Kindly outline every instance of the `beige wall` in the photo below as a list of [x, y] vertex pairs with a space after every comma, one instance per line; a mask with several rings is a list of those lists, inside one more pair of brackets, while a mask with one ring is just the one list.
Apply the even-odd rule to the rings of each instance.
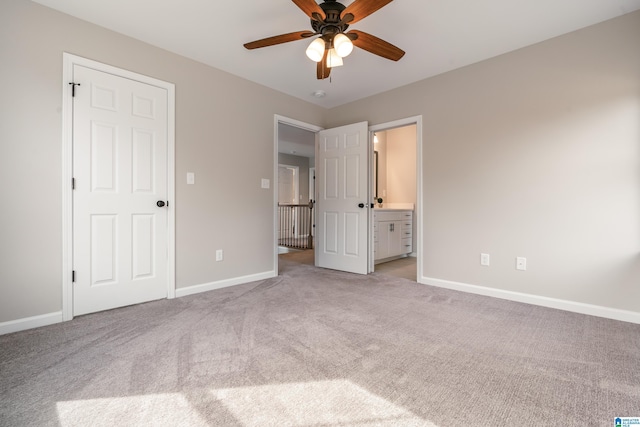
[[[260, 178], [273, 178], [273, 121], [276, 114], [319, 125], [338, 125], [367, 120], [373, 125], [416, 115], [423, 115], [423, 200], [424, 276], [640, 312], [640, 218], [640, 13], [635, 13], [499, 57], [329, 111], [24, 0], [3, 0], [0, 4], [0, 76], [4, 84], [0, 105], [0, 185], [4, 208], [0, 216], [0, 323], [61, 310], [61, 105], [62, 51], [69, 52], [176, 84], [176, 243], [178, 288], [266, 272], [273, 268], [273, 189], [260, 189]], [[528, 257], [528, 272], [515, 271], [515, 256]], [[479, 252], [490, 252], [493, 264], [488, 268], [479, 267]], [[196, 172], [196, 186], [186, 186], [185, 172]], [[215, 249], [225, 249], [225, 262], [213, 262]], [[239, 230], [253, 239], [250, 246], [238, 237]]]
[[[0, 99], [0, 186], [4, 207], [1, 212], [0, 257], [0, 322], [53, 313], [61, 310], [62, 221], [61, 214], [61, 147], [62, 55], [65, 51], [176, 84], [176, 280], [179, 288], [272, 271], [274, 255], [273, 234], [273, 184], [269, 190], [260, 189], [260, 178], [273, 179], [273, 139], [274, 113], [320, 126], [324, 110], [313, 105], [49, 9], [26, 0], [3, 0], [0, 4], [0, 75], [4, 91]], [[186, 186], [187, 171], [196, 173], [196, 185]], [[214, 262], [216, 248], [225, 250], [224, 262]], [[251, 245], [247, 244], [239, 235], [251, 236]]]
[[[327, 116], [327, 125], [334, 126], [366, 120], [376, 125], [416, 115], [423, 115], [423, 250], [424, 277], [639, 312], [640, 280], [640, 11], [585, 29], [417, 83], [330, 110]], [[528, 257], [528, 271], [515, 270], [515, 256]], [[488, 268], [479, 266], [479, 253], [490, 253], [492, 265]]]
[[386, 176], [387, 196], [384, 202], [393, 203], [416, 203], [416, 124], [393, 129], [386, 131]]

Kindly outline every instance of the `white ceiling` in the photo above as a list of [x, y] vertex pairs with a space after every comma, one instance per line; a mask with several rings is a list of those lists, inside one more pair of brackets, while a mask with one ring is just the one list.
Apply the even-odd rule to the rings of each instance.
[[[318, 81], [315, 76], [315, 64], [305, 56], [308, 39], [250, 51], [243, 48], [244, 43], [274, 35], [310, 29], [309, 18], [290, 0], [33, 0], [41, 4], [198, 61], [296, 97], [328, 108], [340, 105], [492, 57], [640, 9], [640, 0], [396, 0], [351, 27], [377, 36], [405, 50], [407, 54], [398, 62], [389, 61], [357, 48], [346, 59], [343, 67], [333, 69], [331, 80]], [[317, 89], [326, 92], [325, 98], [317, 98], [312, 95]], [[354, 0], [341, 0], [346, 6]]]

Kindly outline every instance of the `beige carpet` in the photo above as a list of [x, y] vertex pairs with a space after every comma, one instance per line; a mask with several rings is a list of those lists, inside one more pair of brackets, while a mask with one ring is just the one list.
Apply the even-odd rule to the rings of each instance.
[[630, 324], [425, 286], [378, 272], [366, 277], [321, 269], [295, 261], [296, 254], [280, 258], [281, 277], [172, 300], [164, 300], [76, 318], [70, 322], [0, 337], [0, 426], [441, 426], [611, 426], [615, 416], [640, 416], [640, 325]]

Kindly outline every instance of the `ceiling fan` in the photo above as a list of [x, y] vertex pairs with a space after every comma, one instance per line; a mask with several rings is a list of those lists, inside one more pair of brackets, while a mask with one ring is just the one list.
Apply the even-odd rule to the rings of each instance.
[[313, 31], [300, 31], [269, 37], [244, 44], [244, 48], [251, 49], [260, 48], [308, 38], [319, 35], [308, 47], [306, 53], [309, 58], [317, 62], [317, 79], [324, 79], [329, 77], [331, 68], [342, 65], [342, 58], [347, 56], [352, 50], [354, 45], [369, 52], [390, 60], [397, 61], [402, 58], [405, 52], [397, 47], [383, 40], [365, 32], [356, 30], [346, 31], [350, 25], [359, 21], [391, 2], [393, 0], [355, 0], [347, 7], [335, 0], [325, 0], [318, 5], [315, 0], [292, 0], [302, 11], [310, 17]]

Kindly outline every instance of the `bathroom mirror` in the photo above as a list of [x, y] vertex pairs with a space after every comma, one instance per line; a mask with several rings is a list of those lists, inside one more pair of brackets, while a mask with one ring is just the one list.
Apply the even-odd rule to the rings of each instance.
[[373, 173], [373, 181], [374, 179], [373, 188], [373, 195], [374, 199], [378, 199], [378, 152], [374, 151]]

